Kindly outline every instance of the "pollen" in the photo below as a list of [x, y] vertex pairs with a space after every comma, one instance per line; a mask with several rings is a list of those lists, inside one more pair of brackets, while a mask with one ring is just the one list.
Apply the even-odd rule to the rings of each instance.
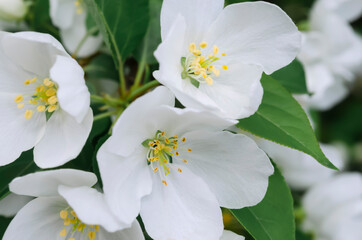
[[192, 152], [192, 149], [188, 148], [187, 150], [188, 152]]
[[162, 180], [162, 183], [166, 186], [167, 186], [167, 182], [164, 180]]
[[62, 218], [63, 220], [67, 218], [68, 216], [68, 211], [62, 210], [60, 213], [61, 220]]
[[25, 114], [24, 115], [26, 119], [30, 119], [33, 115], [33, 111], [31, 110], [26, 110]]
[[225, 71], [226, 69], [227, 71], [228, 67], [227, 65], [223, 65], [222, 67]]
[[67, 233], [66, 229], [63, 229], [60, 233], [59, 235], [62, 237], [64, 237], [68, 234]]
[[25, 98], [21, 95], [19, 95], [13, 100], [17, 103], [19, 103], [23, 101], [24, 99]]
[[178, 172], [182, 173], [182, 169], [180, 168], [178, 168]]
[[208, 44], [207, 42], [202, 42], [198, 45], [202, 48], [206, 48]]

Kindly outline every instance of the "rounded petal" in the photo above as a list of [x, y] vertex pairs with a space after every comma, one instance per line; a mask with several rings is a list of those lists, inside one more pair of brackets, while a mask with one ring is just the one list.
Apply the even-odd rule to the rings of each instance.
[[[237, 209], [258, 204], [264, 197], [268, 188], [269, 176], [273, 174], [274, 169], [269, 159], [266, 155], [256, 144], [253, 140], [246, 136], [241, 134], [233, 134], [229, 132], [219, 132], [193, 131], [182, 136], [186, 138], [186, 143], [179, 146], [180, 157], [189, 161], [186, 165], [195, 174], [203, 178], [217, 198], [222, 207]], [[186, 149], [192, 149], [192, 152], [187, 151]]]
[[84, 122], [78, 123], [72, 116], [61, 110], [57, 110], [49, 119], [46, 126], [46, 131], [44, 136], [34, 149], [34, 160], [37, 165], [42, 168], [51, 168], [60, 166], [67, 162], [76, 158], [79, 154], [84, 146], [92, 127], [93, 121], [93, 114], [91, 109], [89, 107], [88, 112], [83, 121]]
[[52, 80], [58, 84], [57, 96], [59, 101], [60, 108], [75, 118], [78, 123], [84, 122], [85, 116], [89, 114], [90, 100], [90, 94], [84, 80], [84, 72], [80, 65], [72, 58], [68, 57], [61, 56], [57, 56], [55, 62], [50, 71], [50, 76]]
[[63, 221], [59, 216], [59, 212], [63, 209], [67, 207], [63, 199], [59, 197], [42, 197], [34, 200], [29, 203], [23, 208], [19, 212], [11, 222], [6, 231], [4, 235], [3, 240], [17, 240], [21, 239], [26, 240], [32, 240], [36, 239], [41, 240], [57, 239], [57, 237], [62, 229], [63, 225]]
[[76, 13], [76, 7], [74, 1], [75, 0], [50, 0], [50, 16], [53, 24], [61, 29], [67, 28], [71, 27], [75, 17]]
[[303, 225], [306, 230], [314, 230], [319, 223], [324, 221], [333, 210], [337, 207], [356, 199], [361, 199], [362, 195], [362, 175], [357, 173], [345, 173], [327, 180], [324, 182], [317, 185], [310, 189], [304, 197], [302, 201], [303, 206], [307, 216]]
[[109, 151], [125, 156], [130, 155], [142, 142], [155, 134], [155, 132], [150, 127], [148, 122], [150, 119], [143, 116], [149, 116], [153, 109], [161, 105], [175, 106], [175, 97], [166, 87], [159, 87], [134, 101], [122, 114], [115, 125], [113, 129], [112, 135], [108, 141]]
[[224, 6], [224, 0], [186, 0], [182, 1], [172, 0], [167, 0], [163, 2], [161, 13], [161, 33], [162, 39], [165, 39], [175, 21], [176, 16], [180, 15], [185, 18], [188, 29], [189, 35], [195, 38], [195, 40], [199, 39], [203, 32], [207, 31], [210, 25], [222, 10]]
[[97, 178], [93, 173], [70, 169], [61, 169], [59, 170], [52, 170], [41, 172], [34, 173], [21, 177], [16, 178], [9, 184], [9, 188], [11, 192], [21, 195], [31, 196], [35, 197], [44, 196], [58, 196], [58, 186], [61, 185], [72, 187], [86, 186], [90, 187], [96, 184]]
[[[166, 176], [167, 186], [164, 186], [158, 174], [153, 174], [153, 192], [142, 200], [141, 216], [145, 225], [146, 230], [153, 239], [164, 240], [172, 239], [177, 240], [191, 239], [194, 240], [219, 240], [223, 230], [222, 216], [217, 200], [204, 181], [195, 175], [185, 167], [173, 163], [171, 174]], [[184, 172], [180, 173], [177, 170], [180, 166]]]
[[55, 38], [48, 34], [44, 34], [35, 32], [20, 32], [16, 33], [10, 34], [3, 39], [2, 42], [5, 54], [14, 62], [25, 70], [38, 76], [44, 78], [49, 76], [49, 71], [54, 63], [57, 55], [68, 56], [68, 55], [62, 46]]
[[127, 224], [131, 224], [140, 212], [141, 199], [152, 191], [152, 184], [148, 166], [147, 163], [146, 152], [141, 145], [142, 149], [137, 150], [131, 155], [127, 157], [123, 157], [113, 154], [107, 150], [110, 148], [108, 140], [101, 147], [98, 152], [97, 157], [99, 167], [102, 178], [105, 198], [113, 214], [121, 221]]
[[11, 193], [10, 194], [1, 200], [0, 201], [0, 216], [11, 217], [15, 216], [20, 209], [23, 208], [26, 204], [32, 200], [33, 200], [33, 198], [28, 196], [23, 196]]
[[222, 237], [221, 236], [220, 240], [243, 240], [246, 239], [242, 236], [236, 234], [230, 231], [226, 230], [224, 230]]
[[279, 69], [289, 64], [297, 55], [301, 46], [301, 35], [294, 23], [285, 12], [276, 5], [264, 2], [249, 2], [245, 3], [233, 4], [226, 7], [211, 26], [209, 32], [203, 37], [209, 41], [218, 46], [222, 51], [228, 53], [227, 58], [232, 58], [246, 64], [252, 64], [261, 66], [266, 73], [270, 74]]
[[131, 227], [117, 232], [111, 233], [108, 232], [103, 230], [102, 227], [99, 232], [99, 233], [96, 234], [100, 237], [97, 238], [100, 240], [143, 240], [145, 239], [143, 233], [143, 232], [137, 220], [135, 221], [134, 221]]
[[[72, 25], [68, 28], [62, 28], [60, 31], [62, 41], [69, 52], [74, 53], [83, 39], [87, 35], [86, 18], [87, 16], [85, 12], [84, 13], [75, 15]], [[90, 56], [98, 51], [103, 41], [102, 35], [98, 34], [97, 36], [88, 36], [86, 41], [83, 43], [76, 56], [80, 58], [84, 58]]]
[[92, 188], [81, 186], [83, 187], [69, 187], [60, 185], [58, 189], [60, 194], [68, 203], [77, 214], [77, 215], [82, 222], [91, 225], [100, 225], [110, 232], [114, 232], [128, 227], [130, 227], [120, 222], [119, 222], [110, 210], [104, 198], [103, 194]]
[[313, 7], [311, 13], [312, 11], [312, 18], [321, 18], [326, 11], [336, 14], [345, 20], [352, 22], [360, 17], [362, 13], [362, 2], [359, 0], [332, 0], [334, 1], [328, 0], [320, 0], [316, 2], [316, 3]]

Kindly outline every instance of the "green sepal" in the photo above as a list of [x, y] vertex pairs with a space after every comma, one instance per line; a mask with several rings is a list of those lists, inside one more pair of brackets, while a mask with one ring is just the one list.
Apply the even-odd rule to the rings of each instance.
[[195, 86], [197, 88], [199, 88], [200, 84], [200, 82], [195, 79], [191, 77], [189, 77], [191, 84]]

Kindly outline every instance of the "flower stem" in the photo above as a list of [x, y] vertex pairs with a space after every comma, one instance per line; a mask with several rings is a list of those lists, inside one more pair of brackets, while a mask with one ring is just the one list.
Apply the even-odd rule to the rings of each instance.
[[110, 111], [112, 112], [107, 112], [100, 114], [96, 115], [93, 120], [93, 121], [97, 121], [101, 119], [109, 117], [116, 114], [118, 112], [116, 111]]
[[119, 70], [119, 74], [120, 86], [121, 96], [124, 97], [126, 96], [126, 81], [124, 73], [124, 68], [123, 63], [124, 62], [120, 61]]
[[73, 58], [76, 58], [80, 50], [89, 37], [98, 31], [98, 27], [95, 27], [91, 28], [81, 40], [73, 54]]
[[147, 83], [131, 92], [131, 94], [129, 95], [127, 100], [129, 101], [132, 100], [139, 95], [148, 90], [159, 85], [159, 82], [157, 80], [153, 80], [153, 81]]

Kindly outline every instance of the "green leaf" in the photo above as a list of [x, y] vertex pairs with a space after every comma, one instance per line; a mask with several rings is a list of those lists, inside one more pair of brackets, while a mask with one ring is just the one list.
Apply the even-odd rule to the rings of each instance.
[[0, 168], [0, 199], [1, 199], [6, 196], [9, 192], [8, 186], [9, 184], [14, 178], [26, 175], [26, 174], [34, 172], [40, 170], [36, 165], [33, 160], [33, 151], [32, 149], [30, 150], [22, 153], [20, 157], [14, 162], [8, 165], [1, 167]]
[[34, 3], [31, 8], [30, 13], [28, 18], [29, 24], [34, 31], [45, 33], [48, 33], [54, 36], [55, 38], [60, 39], [59, 34], [59, 32], [57, 28], [53, 26], [50, 16], [50, 9], [49, 0], [35, 0]]
[[94, 153], [92, 159], [93, 172], [95, 173], [98, 179], [98, 184], [99, 184], [102, 189], [103, 187], [103, 185], [101, 177], [97, 160], [97, 156], [96, 158], [99, 149], [106, 141], [106, 140], [111, 136], [107, 134], [100, 138], [96, 145]]
[[256, 240], [295, 240], [295, 226], [293, 212], [293, 200], [290, 191], [279, 170], [275, 167], [275, 173], [269, 179], [269, 186], [266, 194], [263, 200], [258, 205], [237, 210], [230, 210], [237, 219]]
[[305, 113], [299, 104], [292, 96], [280, 83], [269, 76], [263, 75], [261, 82], [264, 89], [264, 94], [262, 102], [257, 112], [252, 116], [248, 118], [239, 120], [238, 127], [258, 136], [281, 144], [304, 152], [310, 155], [323, 165], [332, 169], [337, 169], [326, 157], [322, 151], [316, 138], [313, 130]]
[[100, 54], [91, 60], [91, 61], [84, 69], [88, 79], [113, 79], [118, 81], [118, 73], [115, 69], [113, 60], [111, 56], [106, 54]]
[[287, 89], [292, 93], [299, 94], [304, 94], [308, 93], [305, 76], [304, 69], [302, 65], [298, 60], [294, 60], [292, 63], [276, 72], [271, 75], [272, 77], [278, 81]]
[[5, 232], [12, 219], [13, 218], [9, 218], [1, 217], [0, 215], [0, 239], [2, 239]]
[[92, 16], [98, 26], [107, 46], [111, 51], [116, 67], [119, 68], [120, 64], [128, 57], [130, 53], [134, 51], [136, 47], [138, 47], [143, 38], [146, 33], [149, 20], [149, 0], [85, 0], [85, 2], [89, 12]]

